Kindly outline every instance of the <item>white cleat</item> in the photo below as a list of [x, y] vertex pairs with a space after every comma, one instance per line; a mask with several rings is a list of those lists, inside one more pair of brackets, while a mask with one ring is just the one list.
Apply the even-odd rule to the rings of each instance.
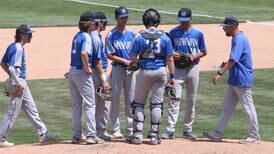
[[11, 143], [6, 140], [2, 142], [0, 142], [0, 148], [3, 147], [10, 147], [16, 145], [13, 143]]

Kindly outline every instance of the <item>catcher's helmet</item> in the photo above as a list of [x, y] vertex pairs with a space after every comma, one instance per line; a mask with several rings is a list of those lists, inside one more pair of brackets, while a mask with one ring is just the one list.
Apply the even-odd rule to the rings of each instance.
[[155, 26], [157, 27], [159, 25], [160, 21], [160, 15], [157, 11], [157, 10], [151, 8], [147, 10], [146, 10], [143, 15], [142, 17], [143, 21], [143, 23], [146, 27], [151, 26]]
[[101, 98], [104, 100], [109, 100], [110, 102], [111, 98], [111, 91], [110, 90], [106, 92], [104, 91], [103, 87], [100, 87], [96, 89], [96, 94]]

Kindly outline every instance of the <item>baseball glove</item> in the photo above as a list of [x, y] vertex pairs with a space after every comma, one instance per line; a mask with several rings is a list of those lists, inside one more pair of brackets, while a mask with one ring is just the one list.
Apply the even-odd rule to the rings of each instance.
[[111, 90], [109, 90], [105, 91], [103, 87], [100, 87], [96, 89], [96, 93], [100, 98], [104, 100], [111, 101]]
[[137, 71], [139, 69], [138, 62], [130, 62], [129, 67], [128, 65], [127, 70], [132, 71]]
[[192, 62], [190, 57], [189, 54], [185, 53], [180, 53], [180, 59], [175, 61], [174, 60], [175, 67], [180, 68], [182, 69], [187, 68], [193, 65], [194, 63]]
[[167, 84], [165, 88], [165, 90], [166, 96], [173, 100], [178, 100], [180, 99], [176, 97], [176, 91], [173, 85], [169, 84]]

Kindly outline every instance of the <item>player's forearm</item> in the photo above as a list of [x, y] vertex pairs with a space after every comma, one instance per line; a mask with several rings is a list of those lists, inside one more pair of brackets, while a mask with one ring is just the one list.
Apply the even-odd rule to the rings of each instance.
[[167, 56], [167, 61], [168, 69], [170, 74], [174, 74], [175, 70], [174, 61], [173, 56], [169, 56], [168, 58]]
[[198, 54], [194, 56], [194, 59], [199, 59], [207, 55], [207, 51], [202, 51], [204, 52], [199, 52]]
[[103, 70], [102, 66], [99, 59], [98, 59], [94, 61], [94, 66], [102, 82], [105, 82], [107, 79], [107, 77]]
[[81, 58], [84, 70], [87, 72], [91, 71], [90, 70], [88, 62], [89, 60], [88, 53], [86, 52], [81, 52]]
[[219, 70], [219, 73], [223, 74], [224, 73], [235, 65], [235, 62], [232, 60], [227, 61], [229, 62], [224, 63], [224, 66], [220, 68], [222, 69]]
[[115, 62], [125, 64], [123, 65], [128, 65], [129, 61], [129, 60], [119, 57], [115, 55], [109, 55], [108, 58], [109, 59]]
[[20, 83], [20, 81], [16, 71], [16, 68], [13, 66], [9, 66], [8, 69], [9, 74], [11, 78], [16, 84], [16, 85]]
[[1, 66], [4, 71], [9, 75], [8, 64], [6, 63], [1, 62]]

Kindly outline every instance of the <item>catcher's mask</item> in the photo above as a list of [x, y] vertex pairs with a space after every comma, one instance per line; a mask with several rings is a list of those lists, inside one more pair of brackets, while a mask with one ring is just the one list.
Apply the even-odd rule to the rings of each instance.
[[103, 87], [100, 87], [96, 89], [96, 93], [101, 99], [111, 101], [111, 91], [112, 90], [104, 91]]
[[166, 84], [165, 90], [166, 96], [173, 100], [175, 100], [179, 101], [180, 99], [176, 97], [176, 91], [173, 85], [168, 84], [167, 86]]
[[157, 27], [159, 25], [160, 21], [160, 15], [157, 11], [157, 10], [151, 8], [147, 10], [146, 10], [143, 15], [142, 17], [143, 23], [146, 27], [150, 26], [154, 26]]

